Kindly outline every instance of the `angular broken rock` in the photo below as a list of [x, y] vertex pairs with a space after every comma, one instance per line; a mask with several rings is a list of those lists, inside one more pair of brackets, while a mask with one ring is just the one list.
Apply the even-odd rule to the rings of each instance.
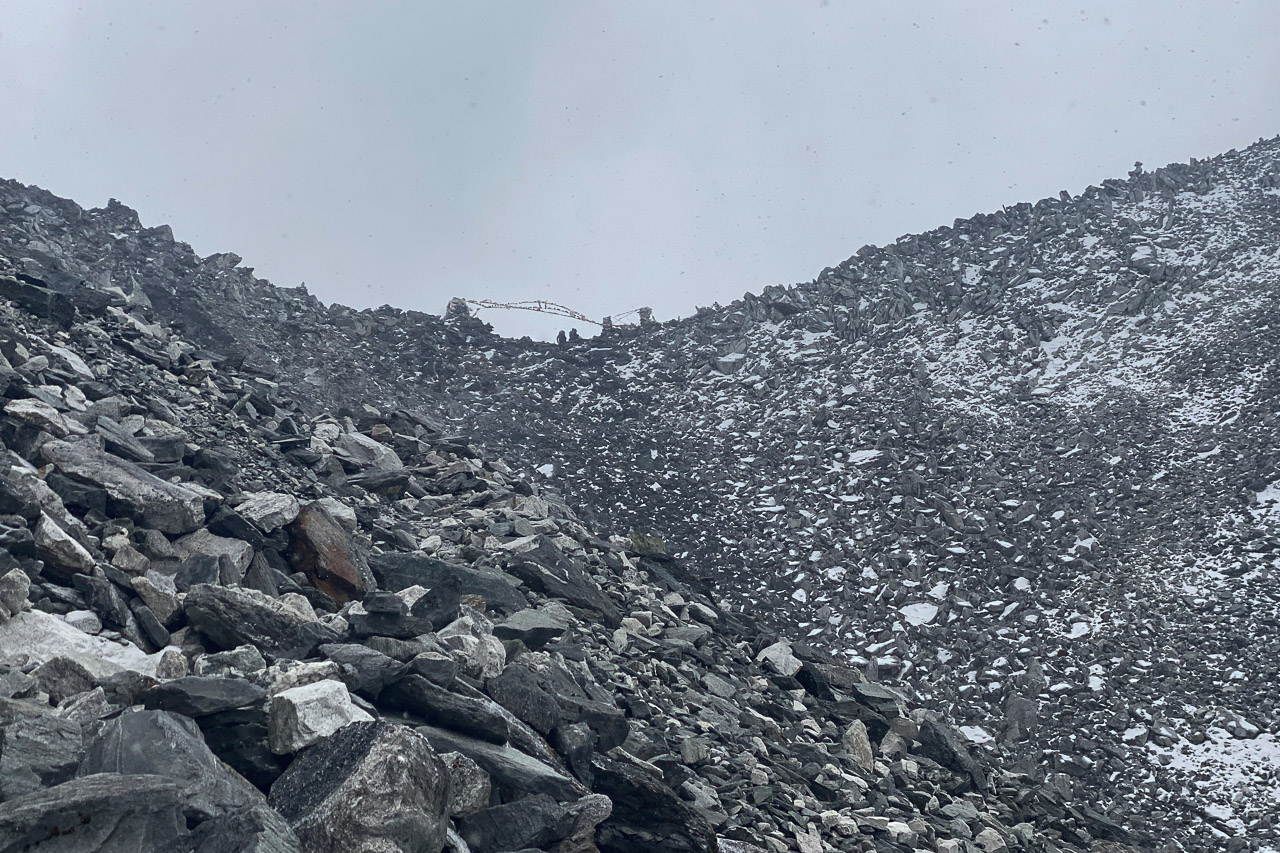
[[246, 644], [255, 646], [264, 654], [273, 658], [306, 659], [319, 644], [338, 641], [337, 631], [320, 622], [305, 619], [296, 612], [262, 593], [246, 589], [233, 589], [198, 583], [189, 589], [184, 605], [184, 610], [191, 624], [220, 649], [232, 649]]
[[509, 572], [524, 581], [531, 587], [550, 596], [563, 599], [571, 604], [597, 612], [608, 627], [617, 628], [621, 623], [621, 616], [613, 603], [600, 587], [586, 573], [579, 561], [567, 556], [545, 535], [539, 535], [530, 543], [533, 547], [522, 551], [508, 562], [507, 568]]
[[11, 417], [29, 424], [60, 439], [73, 435], [83, 435], [88, 432], [87, 428], [77, 421], [66, 417], [49, 404], [35, 399], [20, 399], [11, 401], [5, 405], [4, 412]]
[[302, 510], [299, 501], [292, 495], [276, 492], [262, 492], [250, 495], [248, 499], [237, 505], [236, 510], [241, 516], [253, 524], [264, 533], [269, 533], [294, 521]]
[[77, 442], [53, 441], [41, 446], [41, 453], [63, 473], [101, 486], [111, 497], [125, 506], [147, 526], [171, 534], [188, 533], [198, 528], [205, 522], [204, 501], [200, 494], [188, 488], [160, 479], [132, 463], [109, 454], [86, 439]]
[[348, 725], [330, 738], [301, 754], [271, 787], [269, 803], [289, 822], [308, 853], [345, 853], [356, 850], [417, 851], [434, 853], [442, 849], [448, 824], [449, 773], [426, 739], [410, 728], [384, 722], [365, 722]]
[[30, 589], [30, 579], [27, 574], [20, 569], [15, 568], [0, 576], [0, 615], [0, 622], [4, 622], [8, 617], [22, 611], [27, 602]]
[[418, 675], [408, 675], [386, 688], [378, 699], [388, 707], [415, 715], [430, 724], [480, 738], [496, 744], [506, 743], [509, 736], [509, 726], [506, 719], [497, 711], [494, 703], [463, 696], [449, 691]]
[[83, 737], [80, 724], [49, 714], [42, 714], [36, 717], [18, 720], [0, 729], [0, 801], [11, 800], [42, 788], [62, 783], [72, 777], [84, 751]]
[[154, 675], [157, 656], [147, 654], [133, 644], [116, 642], [84, 633], [55, 616], [35, 610], [18, 613], [7, 622], [0, 624], [0, 648], [7, 654], [24, 654], [35, 663], [44, 663], [60, 657], [69, 658], [82, 666], [92, 677], [103, 678], [124, 670], [130, 670], [149, 676]]
[[535, 794], [518, 800], [489, 808], [460, 820], [459, 834], [475, 853], [498, 853], [502, 851], [545, 847], [566, 838], [573, 826], [573, 819], [567, 808], [546, 794]]
[[392, 470], [404, 468], [403, 463], [394, 450], [360, 433], [349, 433], [340, 435], [332, 443], [344, 459], [360, 469]]
[[526, 598], [517, 589], [519, 579], [495, 570], [472, 568], [425, 556], [389, 552], [373, 556], [370, 561], [370, 566], [382, 589], [397, 591], [416, 585], [431, 589], [444, 583], [450, 578], [456, 580], [460, 593], [479, 595], [485, 599], [487, 609], [508, 613], [512, 613], [528, 608]]
[[373, 699], [387, 686], [403, 677], [409, 671], [407, 665], [364, 645], [351, 643], [347, 644], [329, 644], [321, 646], [319, 652], [342, 668], [342, 676], [349, 690]]
[[783, 640], [767, 647], [757, 654], [756, 660], [765, 664], [774, 672], [785, 677], [793, 676], [800, 670], [803, 664], [794, 654], [790, 644]]
[[313, 503], [305, 507], [287, 527], [291, 541], [289, 560], [294, 569], [305, 574], [315, 586], [340, 604], [352, 600], [359, 600], [368, 592], [376, 588], [376, 583], [363, 556], [353, 546], [348, 535], [321, 505]]
[[491, 787], [489, 776], [476, 762], [459, 752], [449, 752], [439, 755], [449, 773], [451, 780], [451, 790], [449, 814], [455, 817], [464, 816], [478, 812], [488, 807], [490, 801]]
[[[572, 616], [566, 612], [562, 613], [543, 608], [536, 610], [524, 610], [516, 613], [494, 626], [493, 633], [498, 639], [505, 641], [519, 639], [530, 649], [536, 651], [563, 635], [572, 623]], [[566, 609], [561, 606], [560, 610]]]
[[213, 754], [195, 723], [186, 717], [164, 711], [127, 711], [107, 724], [99, 735], [90, 742], [77, 772], [81, 776], [104, 773], [131, 775], [158, 775], [175, 781], [180, 787], [179, 796], [187, 813], [206, 818], [235, 813], [263, 804], [263, 794]]
[[593, 761], [594, 790], [609, 797], [614, 805], [612, 815], [599, 826], [597, 837], [602, 848], [619, 853], [645, 853], [656, 849], [675, 853], [709, 853], [717, 849], [716, 835], [710, 824], [689, 804], [680, 799], [677, 794], [624, 755], [620, 761], [598, 754]]
[[558, 770], [508, 745], [500, 745], [432, 726], [420, 726], [415, 729], [426, 737], [437, 752], [459, 752], [471, 759], [500, 784], [523, 792], [545, 792], [562, 802], [578, 799], [588, 792], [582, 785]]
[[[186, 823], [179, 795], [179, 783], [159, 775], [121, 775], [113, 773], [101, 773], [78, 778], [0, 804], [0, 851], [100, 851], [114, 853], [167, 850], [186, 835]], [[48, 843], [56, 838], [57, 847]]]
[[187, 676], [162, 683], [150, 688], [139, 695], [138, 699], [147, 709], [168, 711], [193, 718], [198, 718], [221, 712], [261, 704], [267, 695], [263, 688], [241, 678]]
[[95, 562], [93, 556], [79, 543], [54, 522], [48, 515], [42, 514], [34, 532], [37, 555], [53, 568], [69, 572], [87, 572], [93, 569]]
[[220, 573], [230, 572], [229, 582], [240, 582], [253, 559], [254, 549], [250, 544], [239, 539], [218, 536], [205, 529], [200, 529], [177, 540], [173, 545], [181, 558], [187, 559], [194, 555], [204, 555], [214, 558], [222, 566], [225, 559], [226, 568], [219, 568]]
[[920, 745], [918, 753], [935, 761], [943, 766], [968, 776], [977, 791], [986, 791], [988, 783], [988, 777], [986, 772], [970, 753], [964, 736], [961, 732], [934, 712], [930, 711], [920, 727]]
[[356, 722], [369, 722], [374, 719], [365, 711], [352, 703], [346, 687], [340, 682], [326, 680], [280, 691], [271, 698], [269, 714], [269, 741], [271, 750], [278, 755], [293, 753], [329, 737], [343, 727]]

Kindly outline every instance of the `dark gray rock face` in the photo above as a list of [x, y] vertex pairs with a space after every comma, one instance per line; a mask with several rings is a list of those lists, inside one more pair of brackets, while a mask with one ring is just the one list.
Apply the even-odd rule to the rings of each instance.
[[620, 624], [620, 615], [614, 605], [595, 582], [588, 577], [579, 563], [566, 558], [554, 544], [544, 536], [539, 536], [532, 549], [522, 552], [507, 564], [507, 571], [523, 580], [533, 588], [581, 607], [596, 612], [608, 627], [615, 628]]
[[379, 698], [390, 708], [407, 712], [434, 726], [444, 728], [497, 744], [507, 743], [509, 732], [507, 720], [483, 702], [451, 692], [418, 675], [408, 675], [387, 688]]
[[508, 745], [500, 745], [446, 730], [428, 726], [421, 726], [416, 729], [425, 736], [437, 752], [458, 752], [468, 757], [487, 772], [496, 781], [516, 791], [544, 792], [562, 802], [575, 800], [587, 792], [584, 787], [558, 770]]
[[179, 797], [188, 816], [201, 820], [239, 813], [263, 804], [265, 799], [260, 792], [216, 757], [209, 749], [194, 722], [182, 716], [162, 711], [126, 712], [108, 723], [99, 735], [90, 742], [76, 775], [119, 774], [127, 776], [164, 776], [179, 785]]
[[343, 678], [349, 689], [374, 700], [384, 688], [403, 677], [410, 670], [407, 665], [362, 644], [324, 644], [318, 649], [325, 657], [343, 667]]
[[99, 774], [79, 778], [0, 804], [0, 850], [27, 853], [132, 853], [169, 850], [184, 839], [186, 827], [179, 795], [179, 783], [158, 775], [136, 775]]
[[84, 752], [83, 734], [79, 724], [48, 714], [16, 721], [0, 728], [0, 801], [12, 800], [42, 788], [62, 783], [73, 776]]
[[418, 853], [440, 853], [448, 824], [449, 777], [446, 769], [424, 737], [405, 727], [375, 722], [350, 724], [328, 740], [301, 754], [272, 786], [269, 803], [290, 823], [305, 849], [317, 853], [339, 853], [360, 849], [380, 849]]
[[528, 848], [544, 848], [565, 838], [572, 829], [573, 820], [567, 808], [546, 794], [535, 794], [511, 803], [493, 807], [469, 816], [460, 822], [459, 834], [475, 853], [491, 853]]
[[143, 705], [150, 710], [167, 711], [193, 718], [198, 718], [224, 711], [262, 704], [266, 698], [266, 690], [240, 678], [225, 678], [190, 676], [161, 683], [144, 691], [139, 697]]
[[609, 797], [614, 803], [613, 814], [600, 826], [597, 838], [602, 853], [640, 853], [657, 849], [679, 853], [710, 853], [717, 849], [715, 832], [702, 816], [677, 796], [675, 792], [632, 763], [625, 763], [603, 756], [596, 756], [593, 762], [594, 790]]
[[191, 624], [205, 635], [218, 647], [230, 650], [242, 645], [254, 645], [265, 654], [277, 658], [305, 659], [319, 644], [338, 640], [336, 632], [317, 621], [307, 620], [281, 607], [268, 597], [250, 590], [222, 588], [208, 584], [197, 584], [188, 591], [184, 609]]
[[239, 853], [307, 853], [288, 824], [272, 809], [260, 806], [249, 810], [208, 820], [200, 824], [192, 833], [190, 843], [192, 853], [223, 853], [230, 850]]
[[171, 534], [187, 533], [199, 528], [205, 520], [203, 500], [197, 492], [161, 479], [132, 463], [110, 454], [87, 441], [71, 442], [56, 441], [43, 445], [43, 455], [62, 472], [102, 487], [112, 497], [149, 527]]
[[517, 592], [509, 576], [505, 577], [497, 571], [474, 569], [433, 558], [392, 552], [371, 557], [370, 564], [381, 588], [396, 591], [415, 585], [421, 585], [430, 589], [438, 586], [450, 579], [454, 580], [462, 593], [482, 596], [489, 608], [505, 612], [514, 612], [528, 607], [524, 597]]

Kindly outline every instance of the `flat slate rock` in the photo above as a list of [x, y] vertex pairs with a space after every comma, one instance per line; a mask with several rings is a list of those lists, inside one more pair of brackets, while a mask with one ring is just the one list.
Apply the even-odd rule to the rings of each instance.
[[241, 678], [189, 676], [161, 683], [143, 692], [138, 698], [147, 709], [168, 711], [194, 718], [238, 708], [260, 704], [266, 699], [266, 690]]
[[471, 759], [500, 783], [517, 790], [531, 793], [544, 792], [563, 802], [576, 800], [588, 792], [580, 783], [546, 764], [508, 745], [500, 745], [431, 726], [418, 726], [415, 730], [426, 736], [437, 753], [459, 752]]
[[395, 591], [418, 585], [431, 589], [444, 583], [446, 578], [456, 579], [460, 593], [479, 595], [485, 599], [488, 608], [511, 614], [528, 607], [525, 597], [517, 590], [518, 579], [498, 571], [472, 568], [425, 556], [389, 552], [371, 557], [370, 565], [380, 588]]

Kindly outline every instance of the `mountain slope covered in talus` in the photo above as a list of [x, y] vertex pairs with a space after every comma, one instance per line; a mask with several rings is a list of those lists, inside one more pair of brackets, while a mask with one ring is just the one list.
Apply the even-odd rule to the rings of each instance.
[[[141, 319], [156, 318], [254, 378], [236, 408], [246, 418], [271, 417], [264, 389], [286, 388], [310, 416], [327, 411], [362, 421], [395, 409], [419, 410], [518, 467], [602, 532], [635, 532], [635, 547], [662, 544], [707, 584], [717, 607], [743, 613], [890, 684], [962, 725], [976, 755], [1172, 849], [1241, 849], [1274, 843], [1280, 796], [1280, 647], [1280, 366], [1280, 140], [1263, 140], [1244, 150], [1106, 181], [1082, 192], [1008, 208], [858, 253], [805, 285], [776, 287], [680, 321], [614, 329], [563, 345], [504, 339], [459, 307], [442, 317], [388, 308], [358, 312], [256, 279], [232, 254], [201, 258], [118, 203], [87, 212], [35, 189], [5, 183], [0, 248], [22, 272], [54, 288], [111, 291]], [[378, 518], [374, 540], [431, 547], [429, 526], [408, 517]]]

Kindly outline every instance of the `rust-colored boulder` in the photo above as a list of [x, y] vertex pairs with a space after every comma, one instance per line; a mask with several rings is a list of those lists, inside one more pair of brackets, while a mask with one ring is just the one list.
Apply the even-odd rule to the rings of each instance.
[[314, 586], [341, 604], [351, 600], [361, 600], [368, 591], [376, 589], [376, 583], [364, 557], [353, 545], [348, 535], [334, 518], [316, 501], [301, 510], [296, 519], [287, 526], [291, 542], [288, 558], [292, 567], [306, 575]]

